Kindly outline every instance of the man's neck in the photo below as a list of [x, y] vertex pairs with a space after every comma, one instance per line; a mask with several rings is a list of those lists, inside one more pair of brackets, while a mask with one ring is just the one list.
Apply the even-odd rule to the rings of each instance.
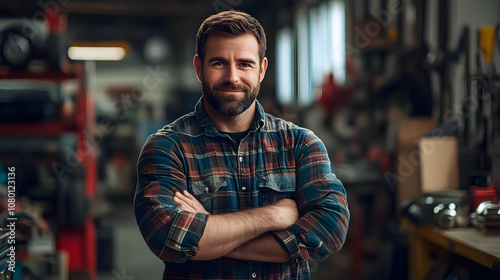
[[232, 133], [241, 132], [245, 131], [249, 129], [254, 119], [256, 111], [256, 102], [254, 101], [250, 107], [245, 111], [238, 115], [234, 116], [223, 114], [211, 107], [209, 103], [203, 100], [203, 105], [208, 116], [214, 126], [218, 131], [222, 131]]

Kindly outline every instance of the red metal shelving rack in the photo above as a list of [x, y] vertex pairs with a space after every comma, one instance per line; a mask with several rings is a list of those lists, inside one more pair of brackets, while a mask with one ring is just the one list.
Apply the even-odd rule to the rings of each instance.
[[[65, 133], [75, 132], [77, 139], [77, 154], [85, 170], [85, 189], [87, 197], [91, 199], [95, 197], [97, 177], [97, 169], [96, 146], [90, 144], [95, 141], [89, 141], [89, 132], [95, 127], [94, 106], [93, 100], [87, 92], [85, 78], [85, 69], [83, 64], [74, 64], [64, 67], [65, 71], [21, 72], [14, 72], [5, 67], [0, 67], [0, 80], [34, 80], [47, 81], [59, 83], [69, 79], [77, 80], [78, 86], [75, 96], [75, 110], [74, 119], [70, 124], [63, 120], [49, 123], [14, 123], [0, 123], [0, 136], [55, 136]], [[62, 229], [57, 232], [57, 249], [68, 252], [69, 260], [69, 271], [84, 271], [91, 275], [92, 279], [97, 279], [96, 231], [93, 218], [87, 218], [83, 229]]]

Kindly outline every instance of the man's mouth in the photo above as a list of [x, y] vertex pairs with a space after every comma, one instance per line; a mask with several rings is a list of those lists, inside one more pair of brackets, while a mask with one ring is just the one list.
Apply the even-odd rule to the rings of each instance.
[[229, 92], [243, 92], [243, 90], [239, 90], [225, 89], [217, 89], [218, 91]]
[[231, 84], [222, 84], [224, 85], [217, 86], [216, 85], [215, 90], [226, 92], [245, 92], [246, 89], [240, 86]]

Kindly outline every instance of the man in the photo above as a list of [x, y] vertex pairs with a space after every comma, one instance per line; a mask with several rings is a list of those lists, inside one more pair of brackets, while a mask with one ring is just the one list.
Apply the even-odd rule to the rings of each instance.
[[164, 279], [309, 279], [308, 260], [325, 258], [330, 253], [340, 249], [345, 239], [349, 217], [345, 189], [332, 172], [324, 144], [310, 131], [265, 113], [256, 99], [269, 62], [265, 57], [266, 39], [261, 25], [251, 16], [242, 12], [226, 11], [212, 16], [205, 20], [199, 29], [196, 40], [196, 53], [193, 62], [197, 76], [201, 83], [203, 95], [192, 113], [186, 115], [161, 129], [146, 141], [138, 161], [138, 183], [134, 201], [136, 218], [142, 234], [149, 247], [165, 264]]

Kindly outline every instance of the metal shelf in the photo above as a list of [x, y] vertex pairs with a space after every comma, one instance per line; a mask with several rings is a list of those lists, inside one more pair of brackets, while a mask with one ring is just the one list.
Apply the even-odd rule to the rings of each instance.
[[6, 123], [0, 124], [0, 136], [54, 136], [66, 133], [75, 131], [76, 126], [72, 125], [68, 125], [61, 122], [39, 123], [17, 123], [13, 122], [11, 123]]
[[79, 79], [79, 74], [73, 65], [71, 67], [67, 67], [67, 69], [59, 71], [42, 69], [41, 71], [24, 71], [12, 70], [5, 66], [0, 66], [0, 80], [8, 79], [11, 80], [29, 79], [32, 80], [41, 80], [48, 81], [59, 82], [70, 79]]
[[[0, 80], [6, 80], [23, 83], [27, 80], [39, 82], [48, 82], [61, 83], [67, 80], [75, 80], [78, 84], [75, 94], [75, 113], [71, 120], [61, 119], [51, 122], [9, 122], [0, 124], [0, 136], [4, 138], [15, 137], [28, 137], [32, 139], [48, 137], [58, 137], [68, 133], [73, 133], [77, 139], [78, 155], [85, 155], [80, 159], [85, 169], [85, 192], [87, 197], [91, 199], [95, 197], [97, 177], [97, 161], [96, 154], [89, 146], [87, 131], [91, 129], [95, 123], [93, 112], [93, 100], [87, 93], [85, 81], [85, 71], [84, 64], [65, 65], [64, 71], [54, 71], [46, 69], [40, 72], [28, 70], [23, 72], [11, 70], [4, 66], [0, 66]], [[68, 252], [69, 258], [69, 271], [87, 271], [93, 280], [97, 278], [97, 258], [95, 225], [93, 218], [88, 218], [82, 229], [72, 229], [60, 228], [57, 233], [57, 250]], [[43, 145], [43, 140], [36, 144]]]

